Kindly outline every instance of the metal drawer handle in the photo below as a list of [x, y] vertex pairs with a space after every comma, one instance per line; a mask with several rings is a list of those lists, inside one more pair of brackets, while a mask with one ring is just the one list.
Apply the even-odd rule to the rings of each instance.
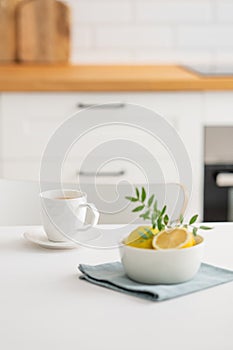
[[90, 177], [119, 177], [124, 175], [125, 174], [125, 170], [122, 170], [118, 171], [115, 172], [113, 171], [105, 172], [99, 172], [99, 173], [84, 171], [78, 171], [77, 175], [81, 176]]
[[100, 105], [98, 104], [93, 104], [89, 103], [91, 104], [85, 103], [78, 103], [77, 106], [78, 108], [83, 109], [93, 107], [95, 107], [99, 109], [118, 109], [123, 108], [127, 105], [124, 103], [113, 103]]
[[217, 173], [216, 179], [216, 183], [218, 187], [233, 187], [233, 173], [219, 173], [218, 175]]

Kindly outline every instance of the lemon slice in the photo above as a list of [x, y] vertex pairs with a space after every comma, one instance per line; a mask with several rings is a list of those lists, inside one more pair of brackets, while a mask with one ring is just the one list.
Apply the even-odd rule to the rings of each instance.
[[154, 236], [154, 235], [158, 233], [158, 230], [148, 226], [140, 226], [130, 233], [128, 237], [124, 239], [124, 244], [134, 247], [139, 248], [149, 249], [153, 249], [152, 244], [152, 240]]
[[178, 249], [190, 247], [196, 244], [195, 243], [195, 242], [193, 234], [186, 229], [184, 228], [173, 228], [175, 229], [166, 230], [162, 231], [155, 236], [153, 237], [152, 244], [153, 248], [158, 250], [165, 249]]

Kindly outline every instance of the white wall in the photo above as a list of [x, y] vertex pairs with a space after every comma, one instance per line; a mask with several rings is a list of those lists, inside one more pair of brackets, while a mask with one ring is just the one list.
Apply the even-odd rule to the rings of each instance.
[[127, 63], [131, 62], [140, 63], [179, 62], [183, 63], [198, 62], [207, 62], [232, 61], [233, 57], [233, 0], [65, 0], [72, 8], [73, 23], [72, 30], [72, 54], [71, 61], [79, 63]]

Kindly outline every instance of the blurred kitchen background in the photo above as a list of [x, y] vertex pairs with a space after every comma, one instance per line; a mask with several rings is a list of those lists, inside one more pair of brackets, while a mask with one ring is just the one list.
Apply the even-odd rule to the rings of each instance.
[[[190, 213], [197, 212], [204, 221], [233, 221], [233, 0], [103, 0], [73, 0], [57, 2], [53, 0], [0, 0], [0, 178], [21, 181], [38, 181], [41, 157], [47, 142], [54, 131], [67, 117], [92, 105], [111, 102], [110, 108], [100, 108], [93, 113], [93, 118], [108, 113], [127, 113], [127, 103], [135, 103], [152, 109], [164, 116], [180, 135], [188, 152], [193, 167], [193, 190], [189, 208]], [[113, 185], [122, 180], [143, 184], [144, 178], [130, 165], [120, 160], [103, 168], [96, 181], [102, 185]], [[63, 176], [65, 183], [76, 183], [81, 176], [83, 184], [93, 183], [93, 168], [81, 169], [81, 162], [84, 148], [91, 144], [88, 138], [80, 149], [74, 151], [67, 161]], [[171, 169], [168, 159], [153, 147], [154, 156], [160, 160], [162, 168], [166, 174], [166, 181], [177, 181], [176, 169]], [[105, 133], [117, 137], [117, 129], [111, 128]], [[97, 143], [102, 136], [97, 134], [91, 137]], [[94, 202], [98, 201], [95, 197], [90, 199]], [[126, 134], [128, 130], [120, 131]]]

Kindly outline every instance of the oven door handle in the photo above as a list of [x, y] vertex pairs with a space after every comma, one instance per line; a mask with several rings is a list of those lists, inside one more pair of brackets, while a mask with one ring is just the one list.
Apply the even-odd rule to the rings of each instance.
[[218, 173], [216, 177], [216, 185], [219, 187], [233, 187], [233, 173], [227, 172], [220, 172], [222, 173]]

